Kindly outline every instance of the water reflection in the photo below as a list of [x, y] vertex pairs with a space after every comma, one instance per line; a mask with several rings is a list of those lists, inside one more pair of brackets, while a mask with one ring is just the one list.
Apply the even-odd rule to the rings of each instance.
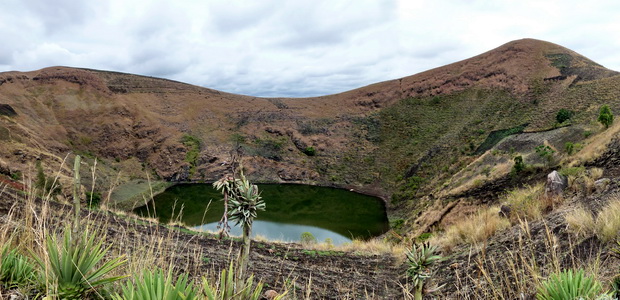
[[[334, 232], [322, 228], [311, 226], [291, 224], [286, 224], [275, 222], [257, 220], [253, 222], [252, 231], [252, 237], [261, 236], [269, 240], [275, 241], [294, 242], [298, 242], [302, 233], [309, 232], [320, 242], [322, 242], [329, 238], [335, 246], [351, 241], [352, 240]], [[218, 230], [216, 221], [212, 223], [205, 224], [191, 228], [195, 230], [217, 232]], [[242, 236], [242, 228], [240, 227], [231, 225], [230, 235], [235, 236]]]

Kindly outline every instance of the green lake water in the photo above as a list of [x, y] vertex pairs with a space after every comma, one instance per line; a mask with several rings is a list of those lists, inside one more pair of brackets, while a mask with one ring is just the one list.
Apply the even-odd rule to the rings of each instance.
[[[266, 205], [266, 211], [259, 211], [253, 226], [253, 236], [260, 235], [272, 240], [298, 241], [302, 232], [310, 232], [320, 241], [330, 238], [336, 245], [355, 239], [366, 239], [382, 234], [389, 229], [385, 206], [381, 199], [340, 189], [304, 185], [282, 184], [263, 184], [258, 186]], [[195, 229], [217, 231], [217, 223], [224, 212], [222, 195], [209, 184], [180, 184], [171, 187], [154, 198], [154, 203], [134, 209], [136, 213], [143, 216], [155, 216], [162, 222], [167, 222], [182, 210], [181, 222]], [[241, 235], [241, 230], [232, 223], [231, 235]]]

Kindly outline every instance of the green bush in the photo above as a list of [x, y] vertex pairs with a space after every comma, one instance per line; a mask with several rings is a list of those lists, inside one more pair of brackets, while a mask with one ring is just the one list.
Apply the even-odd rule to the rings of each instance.
[[544, 145], [540, 145], [535, 148], [535, 152], [543, 159], [544, 159], [547, 164], [547, 166], [551, 166], [552, 162], [553, 162], [553, 158], [555, 151], [550, 146]]
[[583, 270], [579, 270], [575, 272], [572, 270], [566, 270], [559, 273], [553, 274], [538, 287], [538, 292], [536, 296], [537, 300], [555, 300], [578, 299], [596, 299], [601, 294], [602, 286], [600, 282], [590, 276], [586, 276]]
[[525, 165], [523, 161], [523, 157], [521, 156], [516, 156], [514, 159], [514, 163], [513, 168], [512, 170], [514, 174], [522, 172], [525, 168]]
[[102, 196], [101, 193], [100, 193], [96, 191], [91, 192], [87, 191], [86, 193], [85, 191], [86, 196], [86, 200], [90, 208], [98, 208], [100, 205], [101, 200]]
[[317, 242], [317, 240], [315, 236], [312, 233], [308, 232], [302, 232], [300, 236], [300, 241], [305, 244], [313, 244]]
[[574, 114], [574, 112], [563, 108], [561, 109], [560, 109], [556, 115], [556, 120], [558, 124], [559, 124], [563, 123], [571, 118]]
[[316, 155], [316, 151], [314, 147], [310, 146], [304, 149], [303, 153], [309, 156], [314, 156]]
[[603, 105], [600, 109], [598, 118], [597, 120], [606, 128], [608, 128], [613, 122], [614, 116], [609, 106], [607, 105]]

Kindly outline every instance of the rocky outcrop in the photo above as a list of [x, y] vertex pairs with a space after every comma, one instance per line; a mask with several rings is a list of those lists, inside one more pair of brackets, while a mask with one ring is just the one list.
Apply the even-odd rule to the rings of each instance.
[[562, 175], [558, 171], [554, 171], [547, 175], [546, 189], [545, 190], [546, 194], [550, 196], [554, 196], [561, 195], [568, 185], [568, 180], [566, 176]]

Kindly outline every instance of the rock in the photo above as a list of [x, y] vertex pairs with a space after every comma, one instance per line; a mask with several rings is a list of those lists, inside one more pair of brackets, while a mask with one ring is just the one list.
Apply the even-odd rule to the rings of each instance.
[[274, 290], [267, 290], [263, 295], [264, 298], [269, 300], [274, 299], [280, 294]]
[[594, 184], [595, 187], [597, 192], [600, 192], [606, 190], [606, 189], [609, 185], [611, 182], [612, 181], [608, 178], [602, 178], [595, 181]]
[[556, 171], [554, 171], [547, 175], [547, 180], [545, 192], [549, 195], [558, 195], [562, 194], [563, 190], [568, 186], [568, 181], [567, 177], [560, 174]]
[[503, 204], [500, 208], [499, 215], [500, 217], [504, 217], [508, 218], [510, 215], [512, 208], [508, 205]]

